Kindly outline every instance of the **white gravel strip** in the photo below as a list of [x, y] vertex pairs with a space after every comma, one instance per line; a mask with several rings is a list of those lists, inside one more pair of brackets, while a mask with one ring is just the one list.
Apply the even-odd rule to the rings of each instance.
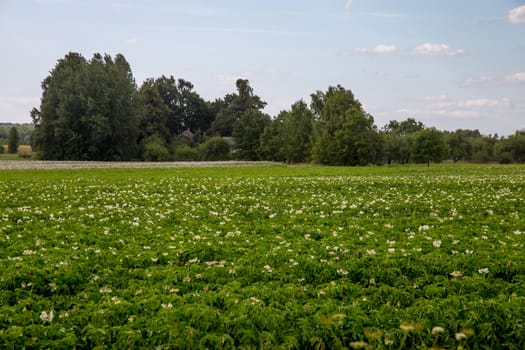
[[277, 164], [279, 163], [265, 162], [228, 161], [206, 162], [103, 162], [81, 161], [44, 161], [22, 160], [12, 161], [6, 160], [4, 161], [0, 161], [0, 170], [49, 169], [77, 169], [100, 168], [159, 168], [182, 167], [203, 167], [226, 166], [245, 166]]

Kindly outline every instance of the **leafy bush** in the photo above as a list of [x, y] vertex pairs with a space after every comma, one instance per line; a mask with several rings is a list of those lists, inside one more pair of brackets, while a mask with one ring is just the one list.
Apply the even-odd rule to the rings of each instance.
[[173, 155], [173, 159], [176, 161], [197, 161], [199, 157], [198, 158], [198, 154], [197, 149], [189, 147], [190, 146], [182, 146], [180, 147], [176, 147], [174, 150]]
[[171, 157], [165, 144], [162, 138], [156, 135], [154, 135], [147, 138], [143, 141], [144, 148], [143, 155], [143, 159], [147, 161], [169, 161]]
[[198, 155], [201, 160], [209, 161], [213, 161], [230, 160], [230, 145], [228, 141], [220, 137], [212, 137], [198, 147]]
[[509, 152], [502, 152], [497, 156], [499, 164], [508, 164], [512, 163], [513, 159], [512, 158], [512, 154]]

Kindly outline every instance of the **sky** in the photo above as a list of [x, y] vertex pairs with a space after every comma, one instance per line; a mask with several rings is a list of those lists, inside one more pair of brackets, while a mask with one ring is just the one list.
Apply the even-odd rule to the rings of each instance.
[[311, 94], [339, 84], [352, 91], [380, 129], [391, 120], [415, 119], [440, 130], [477, 129], [486, 134], [509, 135], [525, 127], [525, 0], [170, 0], [0, 0], [0, 122], [31, 123], [30, 110], [40, 105], [41, 83], [61, 58], [71, 51], [80, 53], [89, 60], [94, 53], [123, 54], [131, 65], [138, 86], [147, 78], [172, 75], [193, 82], [196, 91], [206, 100], [213, 100], [235, 91], [236, 78], [248, 79], [255, 93], [268, 103], [265, 111], [274, 117], [300, 99], [309, 103]]

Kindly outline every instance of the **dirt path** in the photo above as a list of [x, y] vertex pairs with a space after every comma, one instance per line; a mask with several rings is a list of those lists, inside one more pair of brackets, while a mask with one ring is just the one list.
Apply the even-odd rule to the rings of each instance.
[[235, 161], [205, 162], [102, 162], [80, 161], [29, 161], [21, 160], [11, 161], [7, 160], [5, 161], [0, 161], [0, 170], [33, 169], [72, 169], [95, 168], [152, 168], [156, 167], [160, 168], [173, 167], [225, 166], [239, 166], [270, 164], [276, 164], [271, 162], [257, 162]]

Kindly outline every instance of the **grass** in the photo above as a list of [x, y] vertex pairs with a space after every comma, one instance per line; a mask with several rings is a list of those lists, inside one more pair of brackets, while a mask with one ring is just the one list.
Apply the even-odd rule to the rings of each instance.
[[262, 165], [258, 166], [140, 169], [18, 170], [3, 171], [0, 186], [0, 340], [1, 348], [92, 348], [96, 347], [223, 348], [482, 348], [523, 348], [525, 344], [524, 316], [525, 294], [524, 220], [525, 166], [443, 164], [434, 166], [338, 167]]

